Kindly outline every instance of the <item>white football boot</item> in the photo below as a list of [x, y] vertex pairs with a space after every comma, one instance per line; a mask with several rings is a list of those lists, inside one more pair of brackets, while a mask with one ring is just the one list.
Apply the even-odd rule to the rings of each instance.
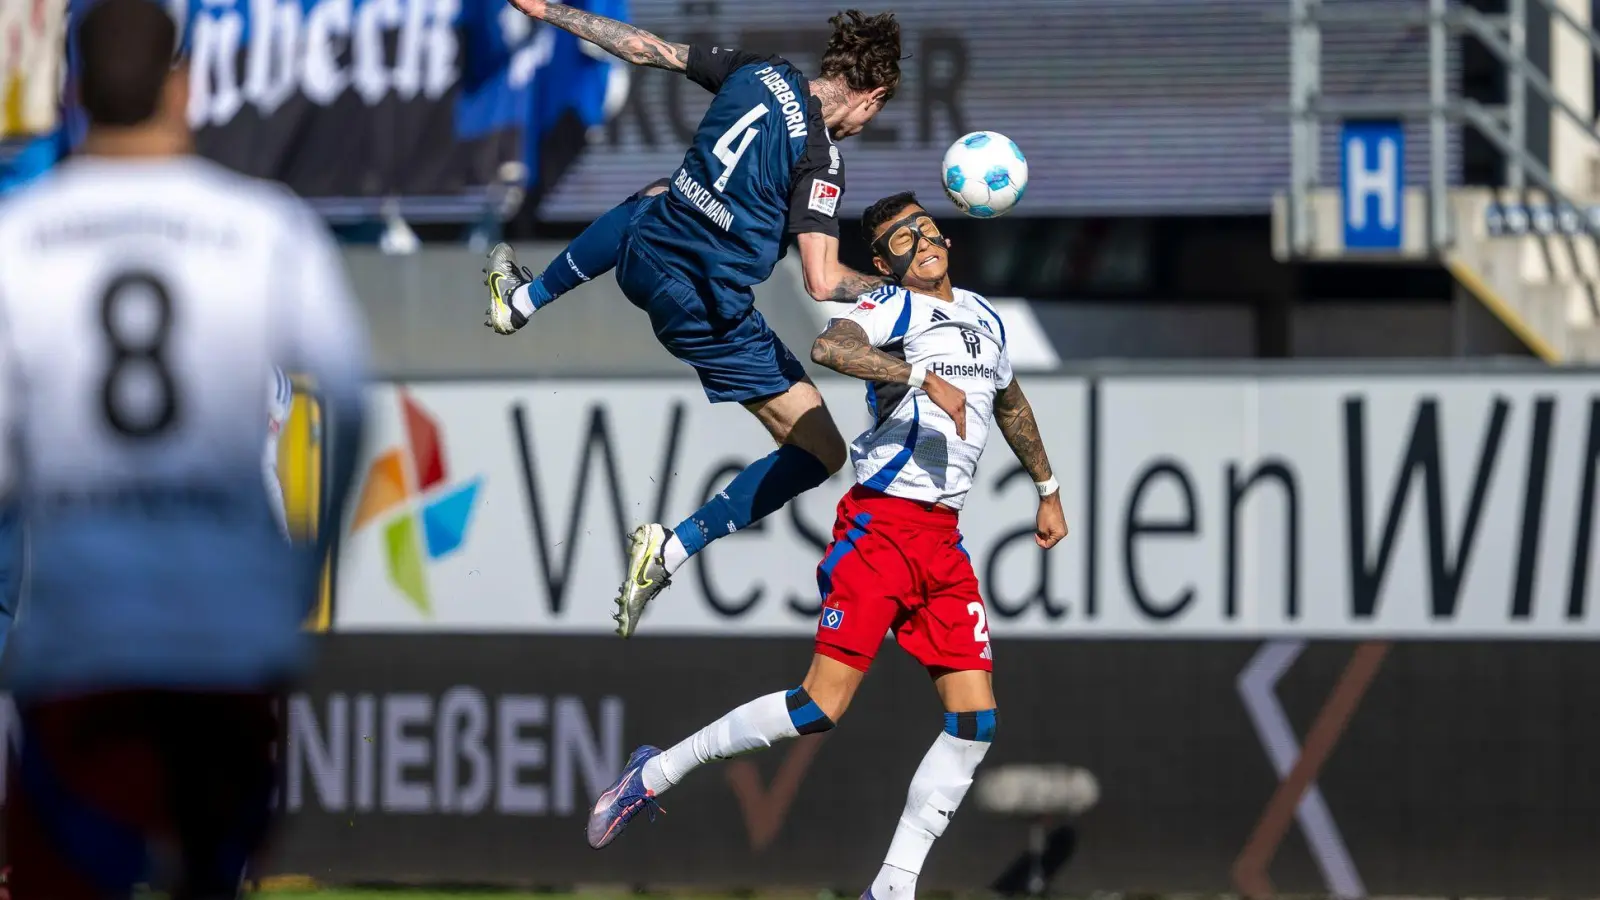
[[631, 637], [646, 607], [655, 596], [670, 585], [670, 578], [662, 559], [662, 550], [672, 533], [661, 525], [653, 523], [637, 527], [631, 536], [628, 558], [627, 578], [620, 589], [616, 601], [618, 610], [614, 617], [617, 624], [616, 633], [623, 638]]

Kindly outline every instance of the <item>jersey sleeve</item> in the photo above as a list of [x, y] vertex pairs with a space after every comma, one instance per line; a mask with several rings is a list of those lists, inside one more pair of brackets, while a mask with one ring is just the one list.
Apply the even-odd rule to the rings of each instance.
[[804, 154], [797, 165], [791, 191], [788, 229], [790, 234], [820, 233], [837, 238], [839, 234], [838, 211], [845, 185], [842, 159], [836, 146], [823, 133], [819, 141], [816, 128]]
[[899, 324], [902, 318], [908, 319], [909, 307], [903, 291], [897, 288], [883, 288], [861, 296], [857, 306], [841, 318], [855, 323], [864, 330], [872, 347], [881, 347], [904, 335], [905, 327]]
[[769, 58], [742, 50], [696, 44], [690, 46], [685, 74], [690, 80], [714, 93], [718, 92], [726, 80], [736, 71], [748, 64], [770, 62]]
[[999, 353], [994, 376], [995, 385], [997, 389], [1003, 389], [1011, 385], [1015, 377], [1007, 347], [1002, 343]]

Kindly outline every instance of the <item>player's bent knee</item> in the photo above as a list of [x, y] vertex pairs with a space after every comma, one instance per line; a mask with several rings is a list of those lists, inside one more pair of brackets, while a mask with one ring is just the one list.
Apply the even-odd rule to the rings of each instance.
[[801, 447], [817, 458], [822, 464], [830, 477], [844, 467], [848, 459], [848, 445], [824, 407], [820, 407], [815, 411], [808, 414], [790, 434], [788, 442]]
[[787, 704], [791, 722], [800, 736], [828, 731], [835, 727], [835, 722], [810, 695], [802, 685], [787, 692]]
[[993, 742], [997, 725], [997, 709], [992, 709], [968, 712], [945, 712], [945, 732], [951, 736], [959, 739], [989, 744]]
[[818, 459], [826, 469], [829, 477], [838, 472], [843, 468], [848, 459], [848, 450], [841, 437], [835, 441], [829, 441], [823, 446], [811, 451]]

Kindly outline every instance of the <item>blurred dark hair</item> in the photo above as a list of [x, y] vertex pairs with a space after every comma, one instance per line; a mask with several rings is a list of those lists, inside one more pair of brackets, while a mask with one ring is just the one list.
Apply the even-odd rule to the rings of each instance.
[[839, 77], [853, 91], [870, 91], [881, 87], [887, 89], [885, 100], [893, 96], [900, 82], [901, 29], [892, 12], [869, 16], [852, 8], [829, 19], [833, 31], [822, 59], [821, 77]]
[[877, 230], [885, 224], [896, 219], [900, 212], [911, 206], [922, 206], [913, 191], [904, 191], [883, 198], [875, 202], [863, 212], [861, 222], [864, 239], [871, 243]]
[[91, 124], [121, 127], [141, 125], [156, 116], [164, 87], [174, 65], [178, 38], [177, 26], [161, 4], [150, 0], [96, 0], [77, 23], [78, 95]]

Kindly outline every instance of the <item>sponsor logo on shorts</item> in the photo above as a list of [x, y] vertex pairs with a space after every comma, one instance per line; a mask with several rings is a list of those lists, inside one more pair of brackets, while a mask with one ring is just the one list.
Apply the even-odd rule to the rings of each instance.
[[830, 217], [835, 217], [842, 189], [838, 186], [825, 180], [818, 179], [814, 181], [809, 202], [809, 209]]
[[992, 648], [992, 644], [985, 644], [984, 649], [979, 653], [980, 659], [992, 661], [993, 659]]
[[841, 627], [844, 620], [845, 612], [841, 609], [829, 607], [825, 607], [821, 612], [820, 623], [821, 627], [833, 630], [837, 630]]

